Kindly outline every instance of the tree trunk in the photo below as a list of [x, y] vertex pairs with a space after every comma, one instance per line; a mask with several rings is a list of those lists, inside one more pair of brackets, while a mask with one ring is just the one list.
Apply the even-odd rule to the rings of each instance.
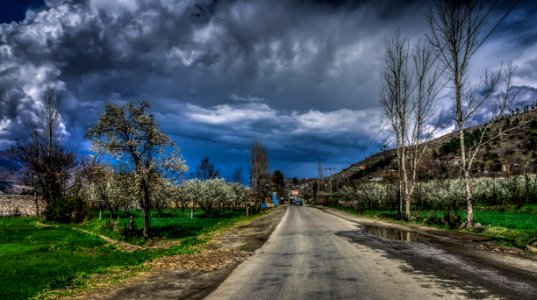
[[405, 198], [405, 216], [407, 221], [410, 221], [411, 219], [411, 209], [410, 211], [411, 196], [408, 192]]
[[[459, 130], [460, 154], [460, 161], [463, 177], [465, 188], [465, 195], [467, 206], [467, 227], [469, 228], [473, 226], [473, 213], [472, 192], [470, 182], [470, 166], [468, 160], [466, 156], [466, 151], [464, 126], [464, 122], [462, 108], [462, 85], [458, 75], [455, 78], [456, 100], [456, 117]], [[456, 70], [456, 75], [458, 72]]]
[[[402, 194], [404, 199], [405, 205], [405, 218], [408, 222], [409, 221], [411, 216], [410, 209], [410, 196], [409, 189], [408, 174], [406, 166], [406, 148], [404, 144], [403, 143], [402, 150], [402, 156], [401, 154], [402, 159], [401, 160], [403, 181], [402, 183], [403, 187]], [[403, 201], [403, 199], [400, 200]]]
[[149, 222], [149, 216], [150, 212], [147, 207], [146, 208], [144, 204], [144, 207], [142, 207], [143, 217], [144, 221], [143, 236], [146, 240], [147, 239], [150, 237], [149, 228], [150, 227]]
[[128, 217], [130, 217], [130, 214], [128, 204], [129, 203], [125, 202], [124, 205], [125, 216]]
[[142, 207], [144, 223], [143, 235], [146, 240], [150, 237], [150, 213], [151, 205], [150, 201], [149, 188], [147, 183], [145, 180], [142, 182], [143, 196], [143, 203]]
[[469, 171], [465, 170], [464, 172], [465, 190], [467, 206], [467, 227], [469, 228], [473, 226], [473, 206], [472, 201], [473, 201], [472, 197], [472, 193], [470, 183]]
[[110, 223], [112, 223], [115, 215], [114, 210], [109, 206], [108, 205], [109, 213], [109, 217]]
[[36, 216], [40, 216], [39, 207], [38, 199], [36, 189], [34, 186], [34, 198], [36, 210]]

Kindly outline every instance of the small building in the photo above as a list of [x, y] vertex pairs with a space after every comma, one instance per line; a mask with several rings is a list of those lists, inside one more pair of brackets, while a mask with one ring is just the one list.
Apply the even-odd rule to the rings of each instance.
[[294, 190], [290, 190], [289, 193], [289, 197], [298, 197], [300, 193], [298, 189], [292, 189]]
[[370, 177], [369, 180], [371, 182], [380, 182], [384, 180], [383, 177], [379, 176], [375, 177]]

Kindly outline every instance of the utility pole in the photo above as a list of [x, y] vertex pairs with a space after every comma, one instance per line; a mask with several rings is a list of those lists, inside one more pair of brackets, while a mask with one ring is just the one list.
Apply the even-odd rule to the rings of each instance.
[[332, 171], [333, 171], [336, 169], [332, 167], [328, 167], [324, 169], [328, 171], [329, 171], [329, 181], [330, 197], [330, 201], [332, 198], [332, 179], [331, 174], [332, 176]]

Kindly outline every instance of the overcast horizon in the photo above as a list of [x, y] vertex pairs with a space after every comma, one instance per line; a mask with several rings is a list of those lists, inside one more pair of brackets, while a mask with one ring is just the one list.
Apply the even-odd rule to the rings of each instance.
[[[256, 138], [267, 147], [271, 170], [280, 169], [286, 177], [316, 177], [318, 162], [337, 171], [380, 150], [387, 137], [386, 123], [378, 99], [379, 76], [385, 38], [398, 30], [412, 41], [422, 38], [429, 30], [425, 15], [428, 2], [418, 1], [205, 1], [122, 1], [90, 0], [84, 1], [32, 0], [12, 4], [0, 3], [0, 151], [29, 136], [25, 124], [41, 108], [41, 93], [45, 84], [50, 82], [63, 92], [62, 126], [67, 146], [86, 156], [90, 145], [83, 135], [102, 113], [105, 102], [121, 103], [144, 100], [152, 105], [151, 111], [164, 131], [181, 147], [183, 155], [192, 172], [203, 157], [208, 156], [225, 178], [237, 167], [243, 167], [243, 176], [247, 178], [250, 143]], [[537, 100], [537, 2], [521, 1], [503, 18], [513, 1], [497, 1], [483, 29], [483, 34], [490, 34], [472, 60], [470, 78], [476, 84], [486, 69], [494, 71], [510, 60], [517, 67], [512, 83], [518, 91], [517, 105], [523, 105]], [[441, 107], [448, 112], [451, 102], [448, 85], [439, 99]], [[441, 122], [444, 134], [454, 128], [451, 118], [445, 117]], [[481, 111], [475, 122], [486, 120], [488, 111]]]

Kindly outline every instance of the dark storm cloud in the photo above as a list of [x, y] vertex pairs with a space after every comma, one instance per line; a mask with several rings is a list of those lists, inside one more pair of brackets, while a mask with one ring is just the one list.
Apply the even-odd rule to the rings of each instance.
[[[189, 145], [205, 148], [198, 151], [229, 159], [230, 165], [254, 138], [262, 139], [276, 159], [309, 163], [319, 160], [342, 164], [355, 160], [372, 145], [377, 145], [384, 134], [377, 135], [383, 124], [377, 97], [377, 75], [385, 36], [398, 29], [412, 39], [420, 37], [428, 29], [423, 14], [428, 4], [421, 1], [238, 1], [98, 0], [76, 1], [47, 0], [48, 9], [29, 11], [24, 21], [0, 25], [0, 86], [2, 98], [0, 114], [0, 145], [4, 146], [14, 139], [24, 136], [24, 120], [32, 117], [40, 109], [41, 87], [50, 80], [63, 90], [65, 102], [62, 116], [70, 142], [84, 151], [88, 146], [82, 137], [87, 127], [95, 121], [106, 101], [116, 102], [145, 99], [151, 102], [156, 116], [167, 133], [184, 142], [185, 152]], [[536, 31], [525, 27], [532, 12], [517, 7], [506, 21], [513, 30], [503, 29], [488, 41], [480, 62], [494, 68], [500, 63], [503, 52], [519, 66], [520, 76], [516, 78], [520, 85], [532, 86], [537, 63], [537, 56], [528, 50], [523, 53], [516, 45], [527, 44], [530, 48]], [[492, 17], [499, 17], [505, 4], [501, 0]], [[222, 149], [236, 149], [224, 156]]]
[[24, 19], [26, 11], [29, 9], [38, 9], [42, 8], [45, 4], [42, 0], [19, 0], [15, 1], [5, 1], [2, 4], [2, 9], [0, 9], [0, 23], [8, 23], [14, 21], [19, 21]]

